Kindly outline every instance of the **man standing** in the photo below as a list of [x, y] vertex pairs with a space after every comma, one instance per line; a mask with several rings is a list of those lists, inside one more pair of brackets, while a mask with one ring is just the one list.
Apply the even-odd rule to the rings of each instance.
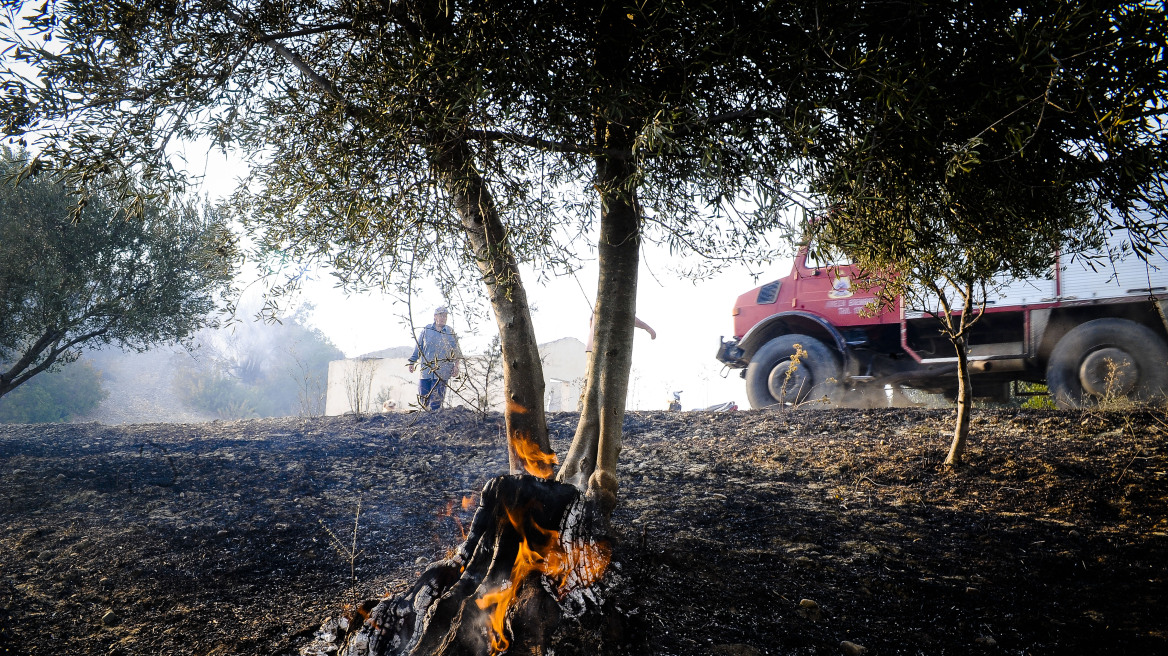
[[460, 361], [462, 357], [455, 332], [446, 325], [448, 314], [446, 306], [439, 306], [434, 312], [434, 322], [423, 329], [420, 334], [414, 351], [409, 360], [408, 369], [412, 373], [420, 362], [422, 369], [418, 390], [419, 402], [427, 410], [436, 410], [441, 409], [449, 380], [458, 375]]

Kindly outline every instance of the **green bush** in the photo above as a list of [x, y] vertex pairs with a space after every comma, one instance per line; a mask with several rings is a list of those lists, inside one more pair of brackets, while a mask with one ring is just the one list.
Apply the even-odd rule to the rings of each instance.
[[1032, 383], [1020, 382], [1019, 387], [1022, 391], [1034, 394], [1033, 396], [1027, 396], [1019, 397], [1021, 400], [1020, 407], [1027, 409], [1055, 409], [1055, 404], [1053, 399], [1048, 393], [1046, 385], [1037, 383]]
[[226, 419], [253, 418], [259, 416], [253, 392], [244, 384], [224, 373], [215, 369], [207, 370], [190, 369], [176, 373], [175, 387], [180, 397], [188, 407]]
[[101, 375], [88, 361], [79, 361], [67, 365], [59, 370], [34, 376], [26, 383], [0, 398], [0, 423], [29, 423], [64, 422], [92, 411], [106, 398], [108, 392], [101, 387]]

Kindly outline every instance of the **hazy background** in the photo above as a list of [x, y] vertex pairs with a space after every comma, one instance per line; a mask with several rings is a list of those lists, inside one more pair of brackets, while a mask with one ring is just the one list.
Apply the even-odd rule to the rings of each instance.
[[[789, 273], [792, 261], [788, 258], [760, 270], [738, 264], [703, 280], [686, 280], [676, 273], [688, 261], [647, 243], [641, 257], [637, 316], [658, 331], [654, 341], [645, 332], [637, 329], [629, 397], [630, 409], [665, 409], [674, 390], [682, 390], [682, 404], [685, 410], [733, 400], [747, 408], [744, 385], [737, 371], [725, 372], [715, 357], [720, 337], [732, 335], [732, 308], [737, 295]], [[417, 329], [431, 322], [433, 309], [444, 301], [435, 288], [424, 289], [422, 296], [412, 299], [411, 307], [387, 294], [372, 293], [346, 294], [335, 288], [326, 269], [309, 273], [302, 299], [314, 306], [307, 321], [325, 335], [349, 358], [388, 348], [412, 344], [410, 320]], [[586, 343], [598, 272], [594, 255], [576, 275], [539, 282], [538, 273], [525, 267], [523, 274], [532, 308], [537, 341], [544, 343], [571, 336]], [[192, 168], [192, 172], [203, 176], [202, 192], [213, 198], [228, 194], [245, 170], [237, 161], [218, 153], [192, 148], [183, 155], [190, 162], [207, 160], [206, 168]], [[448, 322], [459, 333], [464, 353], [482, 352], [497, 333], [493, 320], [470, 323], [455, 308]]]
[[[411, 332], [431, 322], [434, 307], [445, 302], [434, 286], [422, 283], [420, 294], [407, 303], [385, 292], [346, 293], [335, 286], [328, 269], [308, 270], [302, 292], [286, 304], [280, 324], [256, 321], [253, 315], [260, 308], [263, 288], [246, 269], [239, 287], [245, 290], [236, 319], [228, 328], [202, 331], [193, 341], [194, 348], [168, 347], [141, 354], [125, 354], [115, 349], [91, 352], [60, 374], [42, 375], [0, 400], [0, 421], [99, 421], [107, 423], [162, 421], [193, 421], [321, 413], [328, 361], [414, 344]], [[721, 337], [732, 335], [731, 309], [738, 295], [790, 272], [789, 258], [763, 270], [736, 265], [702, 280], [686, 279], [677, 273], [691, 260], [669, 254], [666, 249], [647, 244], [642, 250], [637, 316], [657, 330], [656, 340], [637, 329], [628, 403], [631, 410], [665, 409], [674, 391], [680, 390], [684, 410], [731, 401], [747, 408], [743, 382], [736, 371], [726, 371], [714, 357]], [[525, 267], [523, 274], [532, 308], [537, 340], [542, 344], [570, 336], [586, 343], [597, 281], [596, 256], [583, 249], [583, 268], [573, 275], [541, 281], [540, 273]], [[175, 154], [200, 165], [187, 168], [202, 179], [199, 193], [213, 200], [229, 194], [246, 169], [236, 160], [208, 149], [190, 147]], [[482, 319], [471, 319], [454, 306], [449, 320], [467, 355], [484, 352], [498, 332], [475, 281], [468, 280], [467, 298], [480, 298]], [[92, 389], [91, 379], [100, 380], [100, 399], [78, 391]], [[50, 407], [63, 393], [75, 407]]]

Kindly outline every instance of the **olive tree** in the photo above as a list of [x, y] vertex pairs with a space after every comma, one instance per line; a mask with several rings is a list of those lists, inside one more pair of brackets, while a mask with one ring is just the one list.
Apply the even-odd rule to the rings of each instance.
[[812, 190], [822, 198], [822, 213], [807, 228], [819, 241], [848, 253], [868, 272], [883, 304], [903, 296], [905, 305], [933, 312], [952, 345], [958, 370], [957, 421], [946, 464], [959, 464], [969, 429], [971, 397], [967, 336], [1000, 281], [1048, 275], [1055, 251], [1074, 252], [1100, 244], [1107, 230], [1125, 228], [1140, 253], [1165, 242], [1166, 227], [1165, 183], [1168, 179], [1168, 144], [1165, 140], [1168, 99], [1164, 42], [1168, 24], [1163, 8], [1142, 2], [1038, 3], [1026, 2], [972, 3], [959, 2], [829, 3], [855, 20], [845, 27], [828, 16], [818, 30], [823, 46], [816, 51], [830, 84], [808, 92], [821, 118], [811, 170]]
[[233, 245], [222, 219], [215, 213], [189, 204], [145, 204], [137, 217], [120, 208], [107, 192], [93, 192], [79, 212], [69, 189], [44, 172], [21, 177], [28, 164], [27, 155], [4, 148], [0, 155], [0, 397], [37, 375], [78, 358], [82, 348], [111, 344], [140, 351], [154, 345], [181, 341], [212, 320], [219, 295], [227, 291], [234, 272]]

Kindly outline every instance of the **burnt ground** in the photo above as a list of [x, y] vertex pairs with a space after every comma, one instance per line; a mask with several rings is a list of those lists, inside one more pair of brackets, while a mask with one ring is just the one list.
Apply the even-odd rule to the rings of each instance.
[[[554, 652], [635, 654], [841, 654], [843, 640], [863, 646], [870, 654], [1168, 654], [1168, 430], [1164, 413], [1104, 414], [1014, 410], [978, 410], [966, 467], [954, 473], [943, 467], [952, 410], [889, 409], [726, 413], [630, 413], [621, 463], [621, 500], [613, 520], [619, 538], [602, 628], [564, 634]], [[0, 427], [0, 654], [297, 654], [325, 618], [339, 614], [346, 603], [400, 589], [460, 539], [455, 519], [443, 513], [456, 503], [507, 467], [499, 419], [450, 409], [436, 414], [112, 426], [89, 424]], [[565, 453], [576, 415], [551, 416], [554, 448]]]

